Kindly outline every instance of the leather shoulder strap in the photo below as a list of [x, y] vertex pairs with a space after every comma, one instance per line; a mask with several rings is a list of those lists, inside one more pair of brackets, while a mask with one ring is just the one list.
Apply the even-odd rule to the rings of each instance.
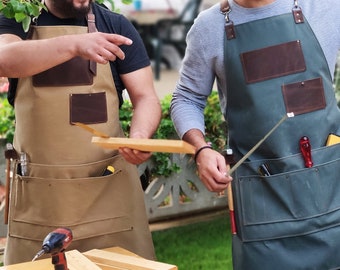
[[229, 40], [236, 38], [236, 35], [234, 26], [233, 22], [229, 19], [229, 14], [231, 11], [231, 9], [228, 0], [222, 0], [220, 3], [220, 11], [225, 17], [225, 30], [228, 41]]
[[[97, 31], [95, 23], [95, 16], [92, 10], [92, 7], [91, 7], [87, 16], [88, 28], [88, 32], [90, 33], [97, 32]], [[92, 61], [90, 61], [89, 69], [91, 70], [92, 74], [96, 75], [97, 71], [97, 66], [96, 62]]]
[[222, 0], [220, 3], [220, 9], [221, 13], [225, 14], [226, 13], [230, 11], [230, 8], [228, 0]]

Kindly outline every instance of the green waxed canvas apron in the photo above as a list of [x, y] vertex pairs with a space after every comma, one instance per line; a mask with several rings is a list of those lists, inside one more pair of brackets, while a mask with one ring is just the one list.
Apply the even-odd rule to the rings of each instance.
[[[154, 250], [144, 203], [144, 195], [139, 179], [137, 168], [124, 160], [117, 151], [105, 150], [91, 143], [92, 134], [72, 124], [74, 122], [82, 122], [112, 137], [122, 137], [123, 133], [119, 122], [119, 103], [109, 64], [93, 66], [90, 62], [82, 59], [73, 59], [72, 61], [47, 72], [33, 77], [20, 79], [15, 100], [16, 130], [14, 145], [18, 152], [25, 152], [28, 157], [28, 172], [26, 176], [16, 174], [11, 187], [8, 238], [5, 254], [5, 264], [12, 264], [31, 260], [41, 248], [43, 240], [47, 234], [58, 227], [69, 227], [73, 233], [73, 240], [68, 249], [76, 249], [82, 252], [90, 249], [120, 246], [148, 259], [154, 259]], [[31, 39], [41, 39], [70, 34], [82, 34], [87, 32], [90, 27], [66, 26], [39, 26], [35, 27]], [[102, 176], [108, 165], [112, 165], [115, 169], [113, 174]]]
[[[286, 119], [234, 174], [233, 193], [237, 233], [233, 238], [233, 264], [235, 270], [249, 270], [340, 269], [340, 144], [325, 147], [326, 139], [330, 133], [340, 134], [340, 113], [336, 103], [330, 72], [322, 50], [300, 8], [292, 4], [293, 9], [290, 13], [237, 25], [232, 24], [232, 10], [226, 27], [225, 50], [225, 60], [228, 90], [225, 94], [228, 102], [227, 116], [229, 128], [229, 144], [238, 160], [244, 155], [273, 128], [285, 114], [293, 112], [295, 117]], [[299, 147], [299, 141], [302, 136], [308, 136], [312, 149], [312, 157], [314, 164], [311, 168], [306, 168]], [[267, 164], [271, 172], [271, 176], [260, 176], [258, 169], [263, 164]]]

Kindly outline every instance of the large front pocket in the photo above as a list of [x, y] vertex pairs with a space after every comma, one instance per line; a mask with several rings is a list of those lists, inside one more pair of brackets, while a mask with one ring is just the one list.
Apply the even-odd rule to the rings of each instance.
[[[329, 147], [324, 147], [313, 151], [314, 165], [312, 168], [303, 168], [300, 155], [295, 155], [278, 160], [274, 160], [258, 161], [246, 164], [248, 168], [252, 167], [257, 168], [261, 163], [266, 162], [271, 168], [275, 168], [275, 174], [268, 177], [263, 177], [253, 174], [236, 177], [234, 185], [238, 232], [243, 241], [256, 241], [290, 237], [312, 233], [332, 227], [340, 225], [340, 144]], [[279, 165], [281, 165], [282, 171], [278, 172]]]
[[135, 205], [127, 202], [126, 194], [136, 186], [134, 182], [138, 176], [137, 171], [132, 168], [123, 167], [123, 158], [119, 156], [113, 159], [111, 163], [115, 169], [114, 173], [109, 175], [103, 176], [82, 178], [64, 179], [29, 177], [25, 177], [17, 175], [12, 187], [11, 198], [11, 221], [9, 232], [11, 236], [26, 239], [41, 241], [51, 229], [60, 226], [66, 226], [73, 230], [75, 240], [80, 239], [115, 233], [123, 231], [132, 230], [133, 222], [130, 218], [131, 213], [134, 211]]

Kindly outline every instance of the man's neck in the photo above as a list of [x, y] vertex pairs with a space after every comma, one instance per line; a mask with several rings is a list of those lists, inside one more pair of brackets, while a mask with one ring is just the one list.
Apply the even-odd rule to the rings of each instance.
[[248, 8], [255, 8], [267, 5], [272, 3], [276, 0], [234, 0], [237, 4], [243, 7]]

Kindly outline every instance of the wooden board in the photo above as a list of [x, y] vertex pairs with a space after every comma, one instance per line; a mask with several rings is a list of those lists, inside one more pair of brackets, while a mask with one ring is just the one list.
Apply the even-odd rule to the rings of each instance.
[[90, 260], [84, 255], [78, 251], [77, 250], [73, 250], [65, 253], [66, 257], [67, 264], [68, 270], [102, 270], [100, 267]]
[[94, 249], [83, 253], [83, 254], [98, 265], [104, 270], [118, 269], [131, 270], [176, 270], [178, 269], [175, 265], [165, 264], [167, 263], [158, 262], [137, 257], [132, 257], [127, 255], [123, 255], [118, 253], [96, 249]]
[[0, 267], [1, 270], [54, 270], [54, 266], [51, 262], [51, 259], [42, 259], [44, 260], [39, 260], [32, 262], [28, 262], [16, 264], [5, 266]]
[[[119, 247], [113, 247], [101, 250], [96, 249], [81, 253], [76, 250], [66, 251], [66, 258], [68, 270], [144, 270], [178, 270], [176, 266], [160, 262], [153, 261], [145, 259], [129, 251]], [[0, 267], [0, 270], [54, 270], [55, 268], [50, 257], [46, 259], [43, 259], [32, 262], [28, 262], [16, 264]]]
[[195, 154], [195, 147], [187, 142], [180, 140], [151, 139], [142, 139], [120, 138], [112, 138], [92, 137], [92, 142], [104, 148], [117, 149], [123, 147], [127, 147], [129, 148], [147, 152], [159, 152], [178, 153]]
[[[73, 250], [65, 252], [68, 270], [103, 270], [101, 268], [77, 250]], [[55, 268], [52, 262], [52, 258], [38, 260], [36, 261], [23, 263], [0, 267], [1, 270], [54, 270]]]

